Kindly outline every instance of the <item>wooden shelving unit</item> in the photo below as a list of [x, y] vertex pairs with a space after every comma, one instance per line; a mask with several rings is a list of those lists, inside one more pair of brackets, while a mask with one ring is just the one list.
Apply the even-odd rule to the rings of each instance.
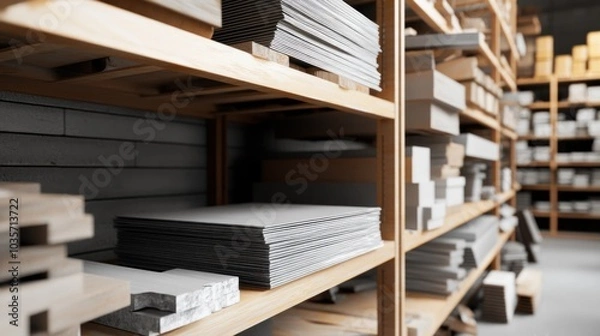
[[[95, 0], [78, 2], [69, 9], [68, 15], [61, 15], [58, 25], [41, 24], [50, 16], [57, 15], [52, 0], [10, 2], [0, 13], [0, 34], [23, 42], [29, 56], [37, 56], [25, 65], [10, 63], [14, 49], [0, 50], [4, 58], [0, 58], [0, 90], [161, 112], [179, 94], [191, 100], [176, 106], [177, 114], [208, 119], [211, 137], [209, 143], [214, 154], [209, 178], [216, 184], [210, 199], [216, 204], [227, 203], [226, 128], [229, 120], [246, 121], [252, 117], [292, 111], [341, 111], [376, 120], [378, 201], [382, 209], [381, 231], [386, 244], [378, 250], [327, 269], [276, 289], [264, 291], [244, 290], [240, 303], [176, 331], [171, 335], [234, 335], [373, 267], [378, 269], [378, 335], [405, 335], [405, 312], [412, 309], [426, 312], [434, 317], [428, 335], [432, 335], [476, 280], [498, 256], [510, 233], [503, 233], [495, 248], [481, 267], [471, 272], [457, 293], [445, 299], [410, 294], [406, 296], [404, 285], [404, 253], [421, 245], [485, 213], [499, 214], [500, 205], [509, 201], [514, 203], [515, 191], [498, 195], [497, 200], [466, 204], [453, 210], [442, 229], [411, 236], [404, 228], [404, 84], [404, 1], [376, 0], [377, 21], [381, 28], [383, 54], [380, 59], [383, 92], [371, 95], [345, 89], [338, 85], [282, 65], [260, 59], [242, 51]], [[515, 72], [518, 55], [514, 41], [516, 10], [510, 23], [500, 18], [497, 0], [485, 0], [492, 15], [491, 43], [480, 43], [477, 54], [489, 64], [493, 78], [511, 90], [516, 90]], [[53, 73], [49, 58], [66, 64], [108, 57], [128, 60], [135, 65], [65, 79]], [[493, 131], [493, 141], [499, 144], [506, 138], [513, 154], [517, 133], [502, 126], [500, 116], [491, 116], [476, 110], [466, 110], [461, 115], [463, 121], [476, 123]], [[408, 0], [407, 4], [436, 31], [450, 33], [446, 21], [428, 1]], [[500, 62], [502, 37], [509, 42], [509, 66]], [[501, 161], [493, 163], [493, 184], [500, 190]], [[193, 86], [183, 91], [170, 84], [179, 80], [185, 83], [193, 79]], [[100, 335], [91, 325], [84, 328], [83, 335]], [[252, 102], [252, 108], [241, 108], [240, 104]]]
[[500, 252], [502, 248], [514, 231], [513, 229], [511, 232], [501, 233], [497, 243], [491, 252], [477, 269], [472, 270], [462, 282], [459, 290], [451, 295], [446, 297], [415, 293], [407, 293], [406, 305], [407, 311], [416, 312], [425, 317], [431, 318], [432, 322], [429, 329], [427, 330], [426, 335], [434, 335], [437, 330], [443, 323], [447, 317], [461, 301], [478, 279], [489, 267]]
[[575, 83], [583, 83], [600, 81], [600, 75], [596, 74], [586, 74], [588, 75], [569, 78], [558, 78], [554, 76], [539, 78], [518, 79], [517, 84], [525, 89], [533, 87], [540, 89], [547, 89], [550, 94], [550, 102], [537, 102], [529, 106], [533, 110], [548, 110], [550, 113], [552, 136], [542, 138], [531, 135], [525, 136], [519, 136], [519, 140], [538, 141], [549, 141], [551, 150], [551, 161], [546, 163], [533, 163], [529, 165], [523, 165], [518, 167], [538, 167], [549, 168], [551, 172], [551, 184], [541, 186], [524, 186], [522, 190], [548, 191], [552, 211], [548, 212], [533, 211], [534, 216], [542, 218], [548, 218], [550, 223], [549, 234], [556, 237], [563, 236], [559, 229], [559, 219], [598, 219], [600, 216], [580, 213], [561, 213], [557, 211], [558, 207], [559, 193], [574, 192], [592, 193], [600, 191], [599, 187], [575, 187], [558, 185], [557, 172], [559, 168], [600, 168], [600, 162], [557, 162], [558, 143], [581, 141], [593, 141], [595, 137], [585, 135], [569, 137], [557, 137], [557, 126], [559, 110], [591, 107], [596, 108], [600, 107], [600, 103], [596, 102], [582, 103], [575, 103], [559, 100], [559, 87]]
[[521, 189], [524, 190], [529, 190], [527, 191], [533, 190], [542, 191], [546, 191], [550, 190], [551, 186], [549, 185], [523, 185]]

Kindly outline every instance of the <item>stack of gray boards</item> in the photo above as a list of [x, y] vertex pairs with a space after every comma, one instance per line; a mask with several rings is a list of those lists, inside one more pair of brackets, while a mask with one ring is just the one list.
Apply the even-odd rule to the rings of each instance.
[[213, 313], [240, 302], [239, 282], [237, 277], [201, 272], [178, 269], [162, 272], [154, 272], [112, 265], [85, 261], [84, 266], [85, 273], [112, 277], [130, 282], [131, 302], [130, 306], [111, 313], [94, 320], [95, 322], [115, 328], [143, 335], [156, 335], [168, 332], [197, 321]]
[[379, 43], [379, 26], [342, 0], [223, 0], [223, 28], [215, 32], [213, 39], [229, 45], [252, 41], [257, 42], [305, 63], [347, 78], [376, 90], [380, 90], [379, 86], [381, 78], [378, 68], [377, 58], [381, 50]]
[[479, 217], [456, 229], [443, 236], [449, 238], [463, 239], [467, 241], [465, 250], [463, 267], [467, 269], [472, 269], [482, 265], [483, 261], [489, 254], [495, 246], [499, 238], [498, 229], [499, 225], [499, 221], [497, 217], [489, 215], [485, 215]]
[[460, 281], [464, 279], [467, 271], [459, 266], [464, 262], [463, 258], [465, 246], [465, 241], [461, 239], [438, 238], [406, 254], [406, 290], [411, 291], [422, 292], [440, 295], [449, 295], [456, 291], [459, 287]]
[[512, 320], [517, 304], [516, 281], [515, 273], [511, 272], [495, 271], [491, 271], [486, 277], [483, 282], [483, 287], [484, 299], [482, 307], [482, 318], [487, 321], [499, 323], [508, 323]]
[[502, 258], [501, 256], [502, 266], [503, 270], [514, 272], [518, 276], [527, 264], [527, 254], [525, 246], [522, 243], [514, 241], [508, 241], [505, 245], [502, 250]]
[[165, 270], [180, 268], [227, 274], [240, 277], [240, 282], [248, 287], [261, 288], [274, 288], [381, 247], [382, 243], [380, 231], [380, 208], [281, 204], [262, 204], [254, 203], [201, 208], [179, 211], [129, 215], [117, 217], [115, 223], [118, 239], [115, 251], [125, 266], [155, 270]]
[[465, 192], [465, 202], [477, 202], [481, 201], [482, 197], [482, 191], [484, 182], [486, 178], [487, 164], [483, 163], [479, 163], [474, 161], [469, 161], [461, 168], [461, 175], [465, 177], [466, 181]]
[[532, 213], [528, 210], [523, 210], [518, 212], [519, 223], [517, 233], [517, 240], [524, 244], [528, 255], [528, 261], [534, 263], [538, 262], [541, 248], [541, 243], [543, 239], [536, 221]]

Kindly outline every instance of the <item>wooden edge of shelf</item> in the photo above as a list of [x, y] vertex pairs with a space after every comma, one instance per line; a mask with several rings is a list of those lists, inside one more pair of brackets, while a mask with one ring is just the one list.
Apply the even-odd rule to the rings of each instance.
[[557, 162], [557, 167], [579, 167], [596, 168], [600, 168], [600, 162]]
[[[395, 243], [390, 241], [384, 241], [384, 246], [376, 250], [307, 276], [290, 283], [274, 289], [261, 291], [257, 290], [242, 290], [240, 302], [193, 323], [168, 333], [165, 335], [231, 335], [239, 333], [247, 329], [343, 282], [381, 265], [395, 258], [397, 247]], [[91, 323], [83, 326], [82, 331], [82, 336], [90, 336], [111, 335], [104, 333], [99, 333], [98, 330], [107, 328], [96, 328], [95, 324]]]
[[546, 218], [550, 218], [551, 216], [551, 212], [547, 212], [530, 209], [531, 213], [535, 216], [534, 217]]
[[550, 109], [551, 107], [551, 103], [549, 102], [535, 102], [531, 104], [526, 107], [531, 110], [535, 110]]
[[569, 78], [557, 78], [558, 83], [572, 83], [579, 82], [596, 81], [600, 81], [600, 73], [587, 73], [586, 75], [582, 76], [573, 76]]
[[476, 218], [492, 210], [497, 206], [505, 203], [516, 195], [515, 190], [497, 195], [496, 201], [488, 200], [471, 203], [467, 203], [450, 209], [451, 213], [447, 215], [443, 226], [435, 230], [420, 232], [415, 232], [407, 230], [404, 231], [404, 251], [408, 252], [459, 227]]
[[447, 297], [408, 292], [406, 296], [406, 311], [412, 313], [416, 313], [424, 317], [432, 317], [431, 325], [424, 335], [434, 335], [437, 330], [460, 302], [471, 288], [490, 265], [499, 253], [514, 231], [514, 229], [509, 232], [500, 232], [497, 243], [479, 267], [470, 271], [466, 278], [462, 281], [459, 290]]
[[522, 185], [522, 190], [526, 190], [541, 191], [550, 191], [551, 186], [549, 185]]
[[517, 134], [514, 130], [509, 129], [505, 127], [501, 127], [502, 135], [512, 140], [516, 140], [519, 138]]
[[557, 214], [557, 218], [568, 219], [572, 219], [591, 220], [596, 220], [600, 219], [600, 213], [585, 213], [567, 212], [563, 212], [557, 211], [556, 214]]
[[524, 140], [541, 141], [549, 141], [550, 139], [550, 137], [539, 137], [532, 135], [521, 135], [517, 137], [520, 140]]
[[587, 75], [567, 78], [558, 78], [554, 75], [541, 77], [525, 78], [519, 78], [517, 81], [517, 85], [522, 86], [529, 86], [550, 84], [553, 79], [556, 79], [559, 84], [564, 83], [571, 83], [593, 81], [600, 81], [600, 73], [588, 73]]
[[531, 162], [533, 163], [525, 164], [517, 164], [517, 167], [522, 168], [543, 168], [550, 167], [551, 162]]
[[522, 86], [526, 86], [545, 85], [549, 85], [551, 81], [551, 77], [537, 77], [532, 78], [519, 78], [517, 81], [517, 85]]
[[467, 107], [466, 109], [460, 112], [460, 116], [465, 117], [470, 120], [481, 124], [490, 128], [497, 131], [500, 127], [498, 120], [492, 116], [480, 110], [475, 108]]
[[512, 91], [517, 91], [517, 86], [516, 79], [512, 76], [510, 71], [503, 66], [499, 60], [494, 54], [485, 40], [481, 40], [479, 46], [479, 50], [480, 52], [500, 74], [506, 85]]
[[[258, 59], [248, 53], [206, 38], [178, 29], [174, 27], [98, 1], [87, 1], [71, 6], [69, 15], [61, 16], [60, 24], [50, 26], [39, 23], [53, 13], [52, 0], [43, 0], [34, 2], [24, 1], [5, 8], [0, 14], [0, 30], [5, 33], [18, 34], [34, 31], [44, 34], [47, 42], [62, 44], [88, 49], [101, 53], [133, 59], [148, 65], [244, 87], [262, 92], [278, 94], [285, 98], [295, 99], [310, 104], [371, 117], [391, 119], [395, 118], [395, 108], [392, 102], [373, 96], [355, 91], [343, 89], [336, 84], [273, 62]], [[109, 35], [103, 30], [108, 17], [113, 22], [122, 22], [123, 26], [112, 27]]]
[[600, 192], [600, 186], [580, 187], [567, 186], [563, 186], [559, 185], [557, 188], [557, 191], [562, 192]]
[[407, 6], [411, 8], [428, 26], [437, 32], [442, 33], [449, 34], [454, 33], [449, 26], [447, 21], [439, 12], [434, 6], [433, 3], [427, 1], [421, 0], [407, 0], [406, 2]]

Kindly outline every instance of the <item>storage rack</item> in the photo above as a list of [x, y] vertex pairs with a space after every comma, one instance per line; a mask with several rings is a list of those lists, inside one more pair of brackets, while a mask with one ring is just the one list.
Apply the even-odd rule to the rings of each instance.
[[[497, 116], [492, 116], [478, 109], [468, 108], [460, 113], [462, 127], [482, 127], [492, 132], [491, 140], [499, 145], [507, 144], [510, 154], [508, 163], [513, 173], [513, 191], [499, 194], [495, 200], [469, 203], [450, 209], [444, 224], [440, 229], [428, 232], [404, 234], [404, 253], [416, 248], [486, 213], [499, 214], [500, 206], [508, 202], [516, 206], [516, 192], [521, 188], [516, 182], [516, 149], [517, 133], [503, 125], [500, 112]], [[489, 42], [481, 42], [476, 55], [485, 61], [484, 66], [489, 67], [492, 78], [500, 85], [512, 91], [516, 91], [516, 66], [519, 55], [514, 44], [516, 31], [516, 1], [513, 1], [513, 9], [510, 22], [505, 21], [500, 15], [499, 8], [496, 0], [476, 0], [471, 3], [480, 5], [488, 11], [491, 18], [491, 32]], [[447, 297], [443, 297], [410, 292], [406, 294], [406, 311], [428, 318], [432, 321], [424, 335], [433, 335], [474, 285], [479, 277], [489, 268], [500, 269], [500, 254], [502, 247], [514, 232], [500, 233], [499, 240], [491, 253], [477, 269], [472, 270], [462, 282], [458, 291]], [[459, 32], [449, 28], [446, 20], [429, 1], [419, 0], [407, 0], [406, 4], [434, 31], [449, 34]], [[493, 163], [491, 172], [496, 190], [500, 190], [502, 162], [499, 160]], [[502, 54], [501, 45], [503, 39], [509, 44], [508, 56], [510, 67], [505, 66], [500, 60]]]
[[551, 208], [551, 212], [531, 211], [537, 218], [549, 218], [549, 235], [554, 236], [563, 236], [564, 230], [559, 229], [559, 219], [594, 220], [600, 219], [599, 215], [580, 213], [566, 213], [558, 211], [559, 193], [577, 192], [582, 193], [593, 193], [600, 192], [600, 187], [575, 187], [558, 185], [557, 176], [558, 169], [562, 167], [579, 168], [600, 168], [600, 163], [594, 162], [573, 162], [567, 163], [557, 162], [558, 144], [561, 142], [590, 141], [596, 138], [589, 136], [559, 137], [556, 130], [559, 111], [589, 107], [600, 107], [599, 103], [575, 103], [559, 100], [559, 90], [571, 84], [600, 82], [600, 74], [587, 74], [583, 76], [574, 76], [570, 78], [559, 78], [555, 76], [518, 79], [518, 86], [523, 89], [533, 89], [548, 90], [550, 99], [546, 102], [535, 102], [527, 107], [533, 111], [546, 110], [550, 112], [550, 117], [552, 133], [552, 137], [538, 137], [531, 135], [519, 136], [519, 140], [536, 141], [547, 141], [550, 145], [550, 162], [536, 162], [526, 165], [518, 165], [522, 167], [534, 167], [549, 168], [551, 176], [550, 185], [523, 185], [522, 190], [543, 191], [548, 191]]
[[[259, 59], [241, 51], [95, 0], [68, 3], [67, 10], [56, 11], [50, 0], [8, 2], [0, 13], [0, 32], [7, 40], [20, 42], [0, 51], [0, 90], [157, 111], [177, 93], [176, 89], [159, 85], [179, 79], [200, 78], [211, 84], [185, 92], [186, 96], [197, 98], [178, 109], [177, 114], [207, 119], [210, 131], [210, 180], [214, 182], [211, 193], [212, 204], [227, 203], [226, 152], [226, 127], [229, 120], [244, 120], [252, 116], [284, 111], [333, 110], [356, 114], [377, 120], [378, 201], [382, 208], [382, 234], [385, 244], [382, 248], [273, 290], [263, 291], [242, 290], [241, 303], [171, 333], [175, 335], [234, 335], [369, 269], [378, 268], [378, 335], [404, 335], [406, 331], [404, 315], [406, 311], [421, 312], [434, 318], [427, 335], [434, 333], [482, 273], [490, 266], [499, 267], [499, 251], [511, 233], [504, 233], [483, 265], [469, 274], [458, 293], [446, 298], [430, 297], [404, 292], [404, 254], [409, 251], [485, 213], [499, 213], [500, 204], [513, 200], [517, 189], [500, 195], [496, 200], [465, 204], [451, 212], [443, 229], [409, 236], [404, 229], [404, 106], [402, 93], [404, 86], [404, 0], [376, 0], [377, 19], [382, 31], [382, 47], [381, 66], [383, 91], [375, 97], [343, 89], [338, 85], [272, 62]], [[492, 43], [480, 45], [479, 54], [490, 64], [493, 78], [499, 83], [503, 81], [511, 90], [515, 89], [514, 69], [518, 55], [513, 44], [516, 20], [510, 23], [500, 20], [496, 0], [485, 0], [493, 16]], [[99, 57], [119, 57], [135, 61], [137, 65], [66, 79], [58, 78], [43, 64], [62, 65]], [[495, 118], [476, 110], [467, 110], [460, 115], [464, 122], [478, 124], [491, 130], [496, 144], [506, 140], [511, 146], [511, 166], [514, 172], [514, 149], [516, 134], [503, 126], [499, 116]], [[229, 103], [269, 101], [275, 99], [286, 100], [286, 106], [274, 108], [267, 104], [247, 110], [227, 108]], [[434, 11], [418, 11], [419, 6], [426, 8], [424, 1], [408, 0], [408, 4], [435, 30], [438, 18]], [[510, 42], [512, 70], [500, 63], [502, 35]], [[493, 166], [494, 184], [499, 189], [501, 164], [498, 160]], [[26, 63], [18, 64], [11, 62], [15, 54], [21, 54]], [[84, 328], [82, 334], [99, 334]], [[28, 62], [29, 58], [35, 58], [39, 64]]]

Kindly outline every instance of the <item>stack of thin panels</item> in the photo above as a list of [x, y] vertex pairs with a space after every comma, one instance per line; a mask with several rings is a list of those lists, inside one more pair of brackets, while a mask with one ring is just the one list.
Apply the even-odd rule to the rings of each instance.
[[482, 197], [482, 190], [484, 182], [486, 178], [486, 173], [488, 166], [483, 163], [478, 163], [474, 161], [470, 161], [461, 169], [462, 175], [466, 178], [465, 195], [465, 201], [470, 202], [477, 202], [481, 201]]
[[502, 250], [502, 257], [503, 269], [509, 271], [514, 272], [518, 276], [522, 271], [525, 267], [527, 263], [527, 253], [524, 245], [518, 242], [512, 241], [508, 241], [505, 245]]
[[495, 216], [489, 215], [485, 215], [475, 219], [443, 236], [449, 238], [462, 239], [466, 241], [466, 246], [464, 256], [464, 263], [462, 266], [467, 269], [477, 268], [489, 254], [496, 244], [499, 238], [498, 230], [499, 224], [499, 219]]
[[529, 210], [523, 210], [518, 213], [519, 223], [517, 231], [517, 240], [524, 244], [527, 251], [529, 262], [538, 262], [541, 248], [541, 243], [543, 239], [534, 216]]
[[459, 287], [460, 281], [464, 279], [467, 273], [465, 269], [460, 266], [464, 261], [464, 250], [466, 245], [464, 240], [460, 239], [442, 238], [438, 238], [406, 254], [406, 289], [410, 291], [424, 292], [433, 294], [444, 295], [448, 295], [456, 291]]
[[538, 270], [528, 268], [523, 270], [517, 278], [516, 282], [518, 299], [517, 312], [525, 314], [535, 314], [541, 300], [542, 282], [542, 273]]
[[382, 246], [380, 230], [380, 208], [281, 204], [261, 204], [255, 203], [201, 208], [172, 212], [162, 212], [121, 216], [116, 218], [115, 225], [118, 231], [118, 242], [115, 250], [125, 266], [155, 270], [180, 268], [227, 274], [239, 277], [241, 282], [249, 287], [273, 288], [376, 249]]
[[379, 43], [379, 26], [364, 16], [342, 0], [223, 0], [222, 6], [223, 14], [223, 29], [216, 31], [213, 39], [231, 45], [246, 42], [257, 42], [300, 61], [352, 80], [379, 91], [381, 76], [379, 72], [377, 59], [381, 49]]
[[85, 262], [84, 269], [87, 274], [103, 275], [130, 282], [131, 290], [131, 304], [127, 307], [96, 319], [97, 323], [143, 335], [153, 335], [165, 333], [201, 319], [215, 312], [239, 302], [240, 296], [238, 278], [224, 275], [186, 270], [176, 269], [164, 272], [153, 272], [113, 265], [90, 262]]
[[8, 270], [0, 274], [0, 301], [7, 305], [5, 320], [0, 325], [0, 335], [78, 335], [82, 323], [129, 305], [129, 286], [126, 282], [99, 276], [83, 274], [81, 261], [67, 258], [67, 243], [92, 237], [94, 226], [93, 216], [84, 213], [85, 202], [82, 196], [44, 194], [40, 192], [40, 185], [32, 183], [8, 183], [0, 182], [0, 208], [5, 216], [0, 218], [0, 247], [4, 252], [0, 257], [0, 261]]
[[483, 282], [483, 287], [484, 299], [482, 308], [483, 312], [482, 317], [487, 321], [499, 323], [509, 323], [513, 317], [517, 303], [516, 284], [516, 279], [515, 274], [511, 272], [495, 271], [491, 271], [486, 277]]

